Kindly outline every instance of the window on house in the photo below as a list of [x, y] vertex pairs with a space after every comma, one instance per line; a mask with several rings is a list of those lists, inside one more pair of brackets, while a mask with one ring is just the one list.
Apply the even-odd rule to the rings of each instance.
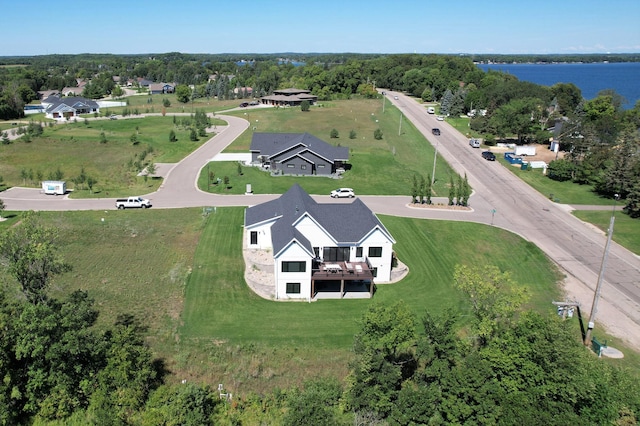
[[284, 272], [306, 272], [306, 262], [302, 261], [284, 261], [286, 262], [282, 262], [282, 267], [281, 271]]
[[379, 268], [375, 267], [372, 270], [372, 274], [374, 278], [377, 277], [377, 269]]
[[368, 256], [371, 257], [382, 257], [382, 247], [369, 247], [368, 252]]
[[290, 168], [295, 168], [295, 164], [287, 164], [287, 167]]
[[304, 164], [301, 165], [301, 170], [306, 170], [307, 166]]
[[324, 164], [320, 164], [316, 166], [319, 168], [325, 168], [325, 165]]
[[258, 235], [257, 231], [251, 231], [250, 234], [250, 244], [252, 245], [256, 245], [258, 242]]
[[289, 294], [300, 294], [300, 283], [286, 283], [286, 293]]
[[356, 250], [356, 257], [362, 257], [363, 255], [363, 248], [361, 247], [357, 247]]
[[323, 262], [350, 261], [349, 255], [350, 251], [350, 247], [325, 247], [323, 250]]
[[313, 247], [314, 256], [316, 259], [320, 257], [319, 252], [319, 247]]

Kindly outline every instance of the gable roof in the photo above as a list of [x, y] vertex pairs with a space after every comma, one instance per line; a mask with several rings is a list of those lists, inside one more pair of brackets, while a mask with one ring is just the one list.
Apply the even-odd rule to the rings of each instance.
[[349, 151], [348, 147], [336, 147], [308, 133], [271, 133], [255, 132], [252, 137], [250, 151], [259, 153], [264, 156], [271, 157], [298, 146], [298, 153], [310, 151], [323, 158], [333, 161], [339, 160], [346, 161], [349, 159]]
[[295, 224], [305, 215], [315, 222], [333, 238], [337, 245], [350, 245], [357, 244], [374, 230], [378, 229], [382, 232], [394, 243], [393, 237], [375, 215], [359, 198], [350, 203], [318, 203], [309, 196], [298, 184], [294, 184], [287, 192], [277, 199], [247, 208], [245, 216], [245, 227], [262, 223], [273, 219], [277, 220], [271, 228], [272, 243], [275, 256], [294, 239], [299, 243], [313, 256], [313, 249], [311, 243], [295, 228]]
[[92, 100], [81, 97], [66, 97], [60, 98], [56, 96], [51, 96], [42, 102], [46, 107], [46, 112], [50, 113], [58, 111], [87, 110], [85, 109], [96, 110], [100, 108], [97, 102]]

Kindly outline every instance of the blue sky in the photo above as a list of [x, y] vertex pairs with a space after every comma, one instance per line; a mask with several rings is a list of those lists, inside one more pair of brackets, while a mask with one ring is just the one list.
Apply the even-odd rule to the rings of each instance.
[[49, 0], [6, 1], [1, 6], [0, 56], [93, 53], [131, 54], [176, 52], [191, 53], [280, 53], [284, 52], [427, 53], [640, 53], [640, 0], [542, 0], [538, 1], [510, 0], [471, 1], [394, 0], [306, 0], [186, 0], [180, 1], [116, 0], [55, 3]]

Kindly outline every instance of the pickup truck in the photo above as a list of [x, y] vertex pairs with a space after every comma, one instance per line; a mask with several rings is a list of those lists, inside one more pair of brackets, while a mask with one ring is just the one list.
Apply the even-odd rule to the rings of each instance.
[[150, 200], [139, 197], [129, 197], [127, 198], [117, 199], [115, 203], [116, 208], [120, 209], [131, 208], [147, 208], [152, 206]]

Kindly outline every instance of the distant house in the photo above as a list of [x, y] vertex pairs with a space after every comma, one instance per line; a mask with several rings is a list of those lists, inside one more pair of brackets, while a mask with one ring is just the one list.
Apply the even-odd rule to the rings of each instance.
[[153, 83], [148, 85], [150, 94], [163, 94], [174, 93], [175, 91], [175, 84], [163, 83]]
[[251, 97], [253, 93], [253, 89], [254, 88], [246, 86], [248, 87], [237, 87], [233, 89], [233, 92], [236, 97]]
[[257, 132], [253, 134], [250, 149], [253, 164], [259, 164], [265, 167], [283, 174], [306, 175], [330, 175], [335, 173], [349, 161], [349, 147], [338, 147], [331, 145], [316, 137], [307, 133], [265, 133]]
[[84, 89], [84, 87], [64, 87], [61, 91], [62, 96], [69, 96], [67, 97], [79, 96], [81, 95]]
[[38, 91], [37, 94], [39, 99], [41, 100], [46, 99], [51, 96], [60, 96], [60, 91], [56, 90], [46, 90], [42, 91]]
[[99, 106], [97, 102], [89, 99], [78, 97], [64, 97], [50, 96], [41, 102], [44, 108], [45, 116], [56, 120], [73, 118], [83, 114], [99, 113]]
[[143, 87], [149, 87], [153, 82], [149, 80], [144, 78], [138, 77], [136, 80], [138, 86]]
[[317, 100], [317, 96], [311, 94], [310, 90], [291, 88], [287, 88], [289, 89], [274, 90], [273, 95], [265, 96], [259, 99], [262, 104], [278, 106], [299, 106], [304, 100], [308, 101], [311, 105], [315, 104]]
[[317, 203], [299, 185], [295, 184], [284, 194], [277, 199], [247, 208], [245, 212], [245, 247], [272, 251], [273, 255], [276, 288], [275, 297], [280, 300], [287, 299], [309, 300], [320, 297], [342, 298], [347, 297], [372, 297], [374, 290], [374, 279], [384, 283], [390, 281], [393, 261], [393, 237], [370, 209], [359, 198], [350, 203]]

